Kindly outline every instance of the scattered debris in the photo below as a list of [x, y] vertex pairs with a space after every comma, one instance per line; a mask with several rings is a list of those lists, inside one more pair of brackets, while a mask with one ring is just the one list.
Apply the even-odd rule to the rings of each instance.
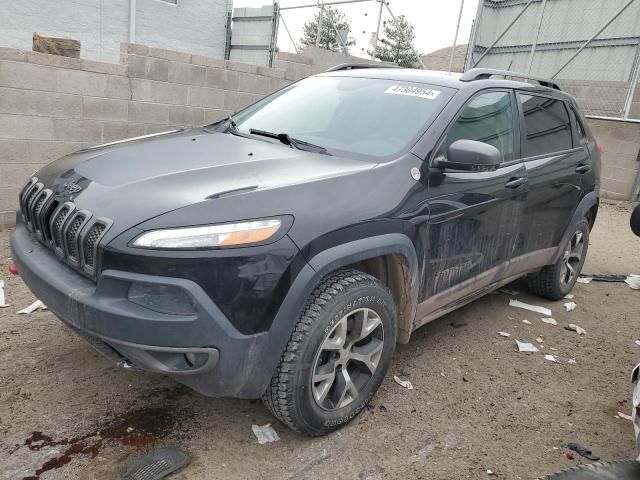
[[5, 303], [5, 302], [4, 281], [0, 280], [0, 308], [8, 307], [9, 305]]
[[568, 448], [573, 451], [574, 451], [583, 457], [593, 461], [597, 461], [601, 458], [595, 455], [591, 450], [576, 443], [569, 443]]
[[589, 284], [593, 279], [594, 278], [588, 277], [584, 277], [580, 276], [577, 280], [578, 283], [585, 284]]
[[631, 289], [636, 290], [640, 290], [640, 275], [632, 274], [625, 279], [625, 283], [627, 283]]
[[575, 458], [575, 457], [572, 453], [568, 452], [565, 452], [565, 458], [568, 460], [574, 460]]
[[498, 291], [505, 294], [515, 296], [515, 295], [519, 295], [519, 292], [508, 288], [506, 287], [504, 287], [498, 290]]
[[576, 365], [577, 363], [578, 362], [574, 359], [569, 359], [567, 363], [572, 365]]
[[586, 334], [586, 330], [579, 326], [574, 324], [569, 324], [569, 325], [565, 327], [565, 329], [570, 331], [574, 331], [580, 335], [584, 335]]
[[529, 325], [533, 324], [528, 320], [522, 320], [522, 323]]
[[541, 318], [542, 322], [552, 325], [557, 326], [557, 321], [553, 318]]
[[379, 407], [380, 412], [384, 413], [385, 411], [386, 413], [387, 409], [382, 403]]
[[120, 480], [158, 480], [163, 479], [181, 469], [190, 463], [190, 459], [188, 455], [181, 451], [174, 448], [158, 448], [140, 457], [134, 458], [127, 463], [125, 470], [120, 477]]
[[633, 420], [632, 416], [629, 415], [622, 412], [617, 412], [617, 416], [620, 418], [630, 421], [634, 421]]
[[38, 300], [37, 300], [29, 306], [15, 313], [20, 314], [30, 314], [37, 310], [47, 310], [47, 308], [43, 303], [42, 301]]
[[279, 441], [280, 439], [276, 431], [272, 428], [271, 424], [267, 424], [263, 426], [252, 425], [253, 432], [256, 437], [259, 444], [261, 445], [272, 442]]
[[552, 355], [548, 354], [544, 356], [545, 360], [555, 363], [561, 363]]
[[549, 308], [533, 305], [527, 304], [518, 300], [510, 299], [509, 306], [520, 308], [539, 313], [548, 317], [552, 316], [552, 312]]
[[464, 321], [454, 321], [449, 324], [452, 328], [461, 328], [467, 325]]
[[640, 346], [640, 340], [636, 340], [635, 343], [636, 345]]
[[544, 340], [542, 336], [540, 336], [536, 338], [536, 342], [539, 343], [544, 343]]
[[500, 331], [502, 332], [498, 332], [499, 335], [503, 337], [510, 337], [511, 335], [510, 333], [504, 332]]
[[564, 298], [570, 300], [574, 298], [575, 296], [575, 295], [570, 293], [566, 295], [565, 294]]
[[409, 380], [405, 380], [395, 375], [394, 376], [394, 381], [401, 386], [409, 390], [411, 390], [414, 388], [412, 384]]
[[495, 472], [489, 469], [486, 470], [487, 475], [491, 476], [495, 476], [496, 475]]
[[577, 308], [577, 304], [574, 302], [569, 302], [564, 304], [565, 308], [567, 312], [570, 312], [576, 309]]
[[601, 282], [624, 282], [626, 278], [626, 275], [618, 275], [600, 274], [596, 274], [582, 273], [580, 277], [590, 278], [594, 281]]
[[518, 351], [521, 352], [537, 352], [539, 351], [537, 347], [531, 343], [521, 342], [517, 340], [516, 339], [516, 343], [518, 347]]

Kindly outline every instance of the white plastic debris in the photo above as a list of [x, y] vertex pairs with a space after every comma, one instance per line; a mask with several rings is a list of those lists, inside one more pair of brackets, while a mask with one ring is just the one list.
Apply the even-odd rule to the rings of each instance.
[[588, 277], [578, 277], [577, 282], [579, 283], [586, 284], [590, 283], [593, 279], [594, 278]]
[[565, 294], [564, 298], [570, 300], [574, 298], [575, 296], [575, 295], [570, 293], [566, 295]]
[[626, 278], [625, 283], [627, 283], [631, 289], [636, 290], [640, 290], [640, 275], [632, 274]]
[[394, 381], [401, 386], [409, 390], [411, 390], [414, 388], [412, 384], [409, 380], [404, 380], [399, 377], [395, 375], [394, 376]]
[[522, 323], [529, 325], [533, 324], [528, 320], [522, 320]]
[[498, 290], [500, 291], [498, 292], [513, 296], [518, 295], [519, 295], [519, 292], [505, 287], [502, 288]]
[[634, 421], [633, 420], [632, 416], [629, 415], [622, 412], [617, 412], [617, 416], [620, 418], [630, 421]]
[[564, 304], [564, 306], [567, 312], [570, 312], [576, 309], [577, 308], [577, 304], [574, 302], [568, 302]]
[[496, 475], [495, 474], [492, 470], [488, 469], [486, 470], [487, 474], [487, 475], [492, 476]]
[[567, 330], [574, 331], [580, 335], [584, 335], [586, 334], [586, 330], [579, 326], [574, 324], [570, 324], [566, 327], [565, 327]]
[[8, 306], [5, 302], [4, 281], [0, 280], [0, 308], [8, 307], [9, 305]]
[[509, 306], [520, 308], [539, 313], [548, 317], [552, 316], [552, 312], [549, 308], [533, 305], [527, 304], [518, 300], [510, 299]]
[[536, 338], [536, 342], [541, 344], [544, 343], [544, 338], [541, 336], [540, 336]]
[[517, 340], [516, 339], [516, 343], [518, 347], [518, 351], [521, 352], [537, 352], [539, 351], [537, 347], [531, 343], [521, 342]]
[[553, 318], [543, 318], [541, 319], [544, 323], [556, 326], [557, 325], [557, 321]]
[[501, 332], [498, 332], [499, 335], [503, 337], [510, 337], [511, 335], [510, 333], [499, 331]]
[[640, 346], [640, 340], [636, 340], [635, 343], [637, 346]]
[[47, 308], [43, 303], [42, 301], [38, 300], [37, 300], [29, 306], [15, 313], [20, 314], [30, 314], [37, 310], [47, 310]]
[[575, 359], [569, 359], [567, 363], [572, 365], [576, 365], [577, 363]]
[[276, 431], [272, 428], [271, 424], [267, 424], [263, 426], [252, 425], [253, 432], [256, 437], [259, 444], [261, 445], [272, 442], [279, 441], [280, 439]]
[[559, 361], [554, 357], [556, 356], [548, 354], [544, 356], [545, 360], [555, 363], [559, 363]]

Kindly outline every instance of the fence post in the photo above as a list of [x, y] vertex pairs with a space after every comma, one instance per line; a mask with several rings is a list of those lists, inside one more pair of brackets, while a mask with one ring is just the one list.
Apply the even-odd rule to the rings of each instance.
[[460, 10], [459, 13], [454, 40], [453, 46], [450, 59], [449, 70], [449, 74], [450, 72], [451, 74], [453, 65], [455, 53], [461, 21], [462, 16], [464, 7], [464, 0], [461, 0]]
[[544, 18], [544, 16], [547, 0], [542, 0], [541, 10], [538, 23], [536, 32], [532, 46], [529, 62], [528, 70], [527, 73], [531, 73], [533, 63], [536, 49]]
[[636, 60], [634, 63], [634, 66], [630, 84], [629, 89], [625, 103], [624, 110], [624, 119], [628, 120], [630, 115], [631, 109], [633, 105], [634, 99], [640, 79], [640, 42], [637, 48], [638, 52]]

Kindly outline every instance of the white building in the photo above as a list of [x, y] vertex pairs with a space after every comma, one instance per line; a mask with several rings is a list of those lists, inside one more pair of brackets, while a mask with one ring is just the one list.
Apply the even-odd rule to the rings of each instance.
[[0, 46], [31, 50], [33, 32], [76, 39], [81, 41], [81, 58], [119, 63], [120, 43], [129, 42], [214, 57], [223, 58], [225, 53], [227, 16], [232, 7], [232, 0], [7, 0], [0, 0], [1, 12], [0, 19]]

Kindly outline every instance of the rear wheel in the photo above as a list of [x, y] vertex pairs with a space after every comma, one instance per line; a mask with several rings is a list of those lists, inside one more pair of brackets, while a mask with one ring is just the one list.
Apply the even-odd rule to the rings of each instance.
[[634, 210], [631, 216], [630, 223], [631, 228], [635, 235], [640, 236], [640, 205], [638, 205]]
[[534, 293], [540, 296], [553, 300], [558, 300], [562, 298], [572, 290], [578, 278], [584, 264], [588, 248], [589, 238], [589, 224], [587, 219], [583, 219], [577, 224], [568, 244], [564, 246], [563, 252], [560, 258], [555, 264], [547, 266], [538, 272], [527, 277], [529, 289]]
[[389, 289], [376, 278], [355, 270], [344, 270], [330, 275], [316, 289], [308, 301], [291, 336], [282, 359], [262, 400], [273, 415], [293, 430], [309, 436], [319, 436], [330, 432], [348, 423], [368, 404], [383, 380], [394, 352], [397, 335], [395, 305]]

